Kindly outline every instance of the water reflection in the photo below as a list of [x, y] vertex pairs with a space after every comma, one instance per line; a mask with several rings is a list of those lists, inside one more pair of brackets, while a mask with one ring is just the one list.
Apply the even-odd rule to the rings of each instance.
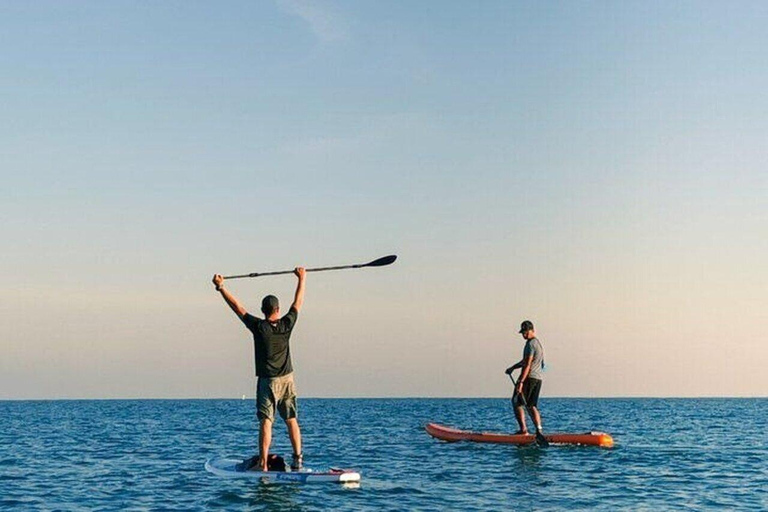
[[297, 501], [301, 491], [298, 485], [292, 484], [271, 484], [257, 483], [248, 496], [248, 501], [251, 506], [261, 506], [271, 510], [302, 510]]
[[543, 460], [547, 455], [547, 450], [534, 445], [517, 446], [515, 450], [510, 450], [510, 456], [513, 460], [518, 462], [523, 467], [535, 468], [540, 467]]

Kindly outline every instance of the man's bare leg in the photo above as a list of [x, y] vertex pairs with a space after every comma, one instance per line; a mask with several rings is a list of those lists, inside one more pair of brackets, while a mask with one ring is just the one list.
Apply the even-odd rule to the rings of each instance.
[[259, 459], [259, 464], [262, 470], [263, 471], [267, 471], [267, 459], [271, 443], [272, 425], [272, 421], [268, 419], [262, 419], [260, 424], [259, 441], [260, 446]]
[[296, 418], [291, 418], [285, 420], [291, 444], [293, 449], [293, 453], [298, 455], [302, 453], [302, 444], [300, 428], [298, 422]]
[[540, 414], [536, 406], [530, 406], [528, 410], [535, 427], [537, 431], [541, 431], [542, 425]]
[[527, 433], [527, 428], [525, 422], [525, 415], [523, 407], [519, 406], [514, 406], [515, 416], [519, 426], [519, 433]]

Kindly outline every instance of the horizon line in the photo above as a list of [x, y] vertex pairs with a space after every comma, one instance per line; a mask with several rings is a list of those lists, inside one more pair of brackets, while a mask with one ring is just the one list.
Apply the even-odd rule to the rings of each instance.
[[[58, 401], [186, 401], [229, 400], [250, 401], [255, 400], [255, 395], [244, 397], [134, 397], [70, 398], [0, 398], [0, 402], [35, 402]], [[339, 397], [316, 396], [299, 397], [299, 400], [426, 400], [484, 400], [509, 399], [509, 396], [374, 396]], [[620, 400], [633, 399], [668, 399], [677, 400], [700, 399], [766, 399], [768, 396], [758, 396], [736, 395], [732, 396], [714, 395], [688, 396], [652, 396], [628, 395], [626, 396], [562, 396], [540, 397], [540, 400], [557, 399], [575, 399], [579, 400], [590, 399]]]

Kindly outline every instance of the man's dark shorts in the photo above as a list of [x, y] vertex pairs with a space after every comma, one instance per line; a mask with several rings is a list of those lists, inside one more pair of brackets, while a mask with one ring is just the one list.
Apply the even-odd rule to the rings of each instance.
[[[542, 382], [540, 379], [528, 378], [523, 383], [523, 388], [522, 397], [519, 395], [515, 395], [515, 406], [525, 406], [526, 404], [530, 407], [537, 407]], [[525, 398], [525, 403], [524, 405], [522, 398]]]

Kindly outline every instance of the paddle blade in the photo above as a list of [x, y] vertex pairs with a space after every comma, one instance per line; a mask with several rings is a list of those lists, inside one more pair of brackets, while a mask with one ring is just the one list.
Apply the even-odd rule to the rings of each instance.
[[539, 447], [541, 447], [545, 448], [549, 446], [549, 442], [541, 432], [537, 431], [535, 436], [536, 438], [536, 442]]
[[378, 259], [364, 265], [364, 266], [369, 267], [377, 267], [389, 265], [393, 263], [397, 259], [397, 255], [390, 255]]

